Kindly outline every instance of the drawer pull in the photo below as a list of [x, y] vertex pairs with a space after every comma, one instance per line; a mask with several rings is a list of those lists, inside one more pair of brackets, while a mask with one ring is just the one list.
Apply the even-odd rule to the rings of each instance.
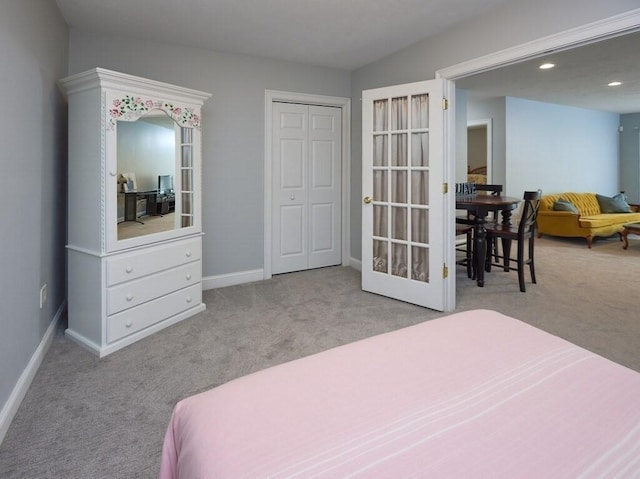
[[186, 256], [187, 257], [191, 257], [192, 254], [190, 250], [187, 250], [186, 254], [185, 252]]
[[187, 303], [191, 303], [192, 302], [192, 298], [191, 296], [187, 296], [186, 301]]
[[127, 320], [125, 324], [126, 329], [127, 328], [131, 328], [132, 324], [132, 320]]
[[187, 281], [191, 279], [192, 278], [191, 274], [187, 273], [189, 274], [186, 274], [186, 279]]
[[133, 271], [133, 267], [129, 265], [125, 268], [126, 273], [131, 273]]
[[130, 293], [128, 293], [126, 297], [127, 302], [128, 301], [132, 301], [134, 296]]

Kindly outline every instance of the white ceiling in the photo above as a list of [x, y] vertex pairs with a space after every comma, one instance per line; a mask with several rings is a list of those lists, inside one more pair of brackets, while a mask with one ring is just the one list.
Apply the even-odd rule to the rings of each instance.
[[[473, 17], [500, 6], [509, 0], [178, 0], [56, 0], [67, 24], [78, 29], [213, 50], [342, 69], [350, 71], [368, 64]], [[621, 113], [640, 112], [640, 33], [544, 56], [559, 66], [545, 73], [536, 69], [541, 59], [531, 60], [455, 81], [456, 85], [482, 97], [510, 96]], [[625, 84], [615, 89], [605, 87], [613, 79], [621, 79]]]
[[377, 60], [430, 36], [438, 34], [455, 24], [471, 18], [507, 2], [507, 0], [201, 0], [56, 0], [68, 25], [79, 29], [189, 46], [348, 70], [353, 70]]
[[[635, 32], [613, 38], [559, 52], [549, 54], [530, 60], [457, 80], [456, 87], [469, 90], [471, 97], [481, 98], [507, 96], [618, 113], [640, 113], [640, 32]], [[546, 62], [554, 63], [556, 67], [550, 70], [539, 70], [539, 65]], [[622, 81], [622, 85], [615, 87], [607, 87], [608, 83], [615, 80]]]

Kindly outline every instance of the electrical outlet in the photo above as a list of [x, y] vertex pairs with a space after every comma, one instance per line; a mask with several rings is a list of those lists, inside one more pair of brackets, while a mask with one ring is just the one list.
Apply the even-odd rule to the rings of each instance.
[[40, 308], [42, 309], [47, 299], [47, 285], [46, 283], [41, 287], [40, 292]]

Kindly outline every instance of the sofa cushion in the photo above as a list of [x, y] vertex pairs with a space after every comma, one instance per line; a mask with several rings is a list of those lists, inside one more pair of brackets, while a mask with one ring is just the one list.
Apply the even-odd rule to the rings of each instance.
[[579, 212], [576, 206], [572, 203], [568, 201], [561, 198], [554, 202], [553, 206], [553, 210], [556, 211], [567, 211], [578, 214]]
[[602, 213], [630, 213], [631, 209], [627, 202], [624, 194], [618, 194], [613, 197], [609, 197], [597, 194], [596, 193], [596, 198], [599, 204]]
[[542, 197], [540, 205], [540, 210], [553, 210], [553, 204], [560, 199], [571, 202], [578, 210], [580, 215], [587, 215], [587, 216], [599, 214], [601, 211], [595, 193], [583, 193], [567, 192], [563, 193], [546, 195]]
[[627, 215], [619, 213], [610, 213], [606, 214], [602, 214], [590, 216], [581, 216], [579, 219], [579, 223], [581, 227], [586, 228], [597, 228], [610, 226], [619, 224], [620, 225], [627, 223], [629, 219]]

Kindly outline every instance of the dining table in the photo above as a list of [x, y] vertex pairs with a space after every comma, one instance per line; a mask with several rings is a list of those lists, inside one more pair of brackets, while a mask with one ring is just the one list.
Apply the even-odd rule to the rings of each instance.
[[506, 196], [485, 194], [474, 194], [470, 195], [456, 195], [456, 209], [465, 210], [471, 213], [474, 219], [473, 246], [474, 250], [473, 259], [476, 276], [477, 286], [484, 287], [484, 277], [487, 249], [486, 234], [486, 230], [485, 226], [487, 217], [490, 212], [501, 212], [502, 225], [510, 225], [512, 213], [517, 207], [522, 200], [519, 198]]

